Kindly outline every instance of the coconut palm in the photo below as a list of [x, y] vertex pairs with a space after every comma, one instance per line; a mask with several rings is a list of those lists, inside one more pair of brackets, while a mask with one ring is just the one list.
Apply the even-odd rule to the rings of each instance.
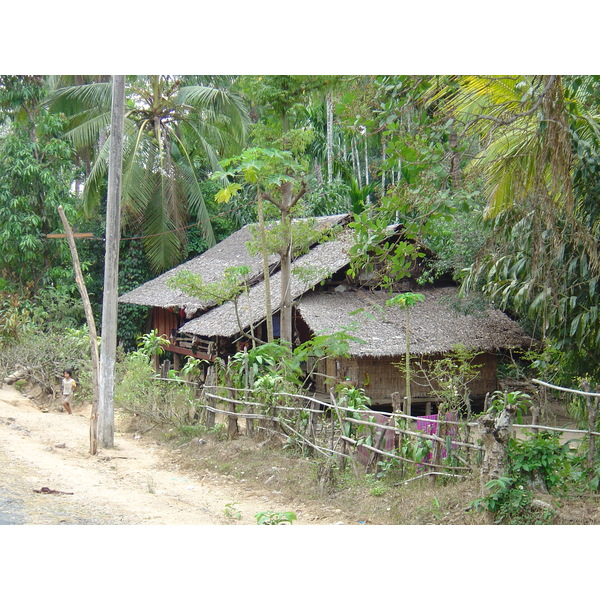
[[[219, 160], [242, 148], [249, 122], [247, 110], [241, 98], [229, 91], [224, 78], [153, 76], [130, 76], [127, 81], [122, 186], [122, 225], [140, 233], [144, 238], [144, 247], [151, 266], [157, 273], [166, 270], [181, 260], [185, 247], [185, 229], [191, 217], [197, 221], [208, 244], [213, 246], [216, 242], [208, 211], [202, 195], [198, 176], [199, 168], [216, 169]], [[52, 109], [66, 114], [71, 120], [66, 135], [79, 149], [93, 149], [91, 168], [85, 184], [82, 198], [85, 212], [90, 215], [97, 209], [104, 195], [110, 143], [108, 128], [110, 120], [111, 82], [99, 82], [59, 88], [52, 94], [49, 103]]]

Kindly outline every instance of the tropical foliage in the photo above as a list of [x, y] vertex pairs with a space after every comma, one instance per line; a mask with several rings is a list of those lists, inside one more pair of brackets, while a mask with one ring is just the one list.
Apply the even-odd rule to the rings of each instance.
[[[428, 263], [418, 282], [426, 283], [441, 275], [463, 282], [464, 292], [483, 294], [508, 311], [545, 345], [544, 366], [555, 380], [586, 378], [594, 385], [600, 381], [600, 328], [598, 319], [600, 148], [598, 103], [600, 80], [597, 76], [400, 76], [177, 76], [141, 75], [127, 77], [120, 292], [130, 290], [155, 274], [190, 257], [245, 224], [294, 214], [305, 216], [352, 212], [356, 237], [351, 274], [366, 266], [377, 269], [380, 284], [391, 288], [419, 257]], [[5, 76], [0, 77], [0, 219], [1, 330], [7, 339], [25, 332], [20, 325], [47, 320], [67, 328], [84, 323], [65, 243], [45, 236], [62, 231], [55, 209], [62, 203], [75, 230], [93, 232], [93, 239], [79, 242], [83, 269], [97, 314], [101, 290], [111, 82], [108, 76], [53, 76], [49, 77]], [[119, 338], [130, 352], [144, 327], [146, 310], [138, 307], [120, 307]], [[270, 249], [289, 256], [285, 232], [275, 240], [264, 240]], [[402, 244], [385, 244], [392, 223], [403, 232]], [[436, 255], [423, 257], [423, 245]]]
[[[144, 245], [150, 264], [155, 271], [162, 271], [173, 266], [185, 256], [187, 227], [190, 215], [196, 220], [209, 246], [215, 244], [215, 236], [200, 185], [199, 168], [216, 168], [218, 160], [243, 144], [248, 123], [247, 110], [241, 99], [224, 87], [226, 81], [197, 78], [188, 79], [168, 76], [140, 76], [128, 78], [122, 184], [124, 224], [144, 237]], [[105, 190], [110, 141], [107, 131], [110, 117], [111, 82], [99, 82], [59, 88], [53, 93], [48, 102], [54, 111], [66, 114], [69, 118], [68, 137], [79, 150], [88, 152], [93, 161], [84, 186], [83, 205], [89, 216], [99, 209]]]
[[15, 285], [23, 292], [27, 289], [35, 291], [45, 282], [63, 285], [69, 273], [64, 271], [68, 255], [61, 246], [47, 239], [46, 235], [56, 230], [60, 223], [57, 207], [62, 204], [66, 213], [72, 217], [75, 200], [69, 189], [78, 172], [74, 163], [74, 150], [71, 144], [61, 138], [64, 122], [62, 116], [50, 114], [38, 105], [43, 93], [42, 83], [38, 78], [1, 76], [0, 81], [0, 107], [4, 124], [4, 133], [0, 139], [0, 162], [2, 174], [0, 178], [0, 247], [3, 282]]

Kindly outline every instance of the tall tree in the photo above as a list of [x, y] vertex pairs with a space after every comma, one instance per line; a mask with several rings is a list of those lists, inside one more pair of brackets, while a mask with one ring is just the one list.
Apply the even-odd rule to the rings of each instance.
[[[281, 237], [277, 245], [277, 251], [280, 257], [281, 285], [280, 322], [281, 339], [292, 343], [292, 315], [291, 268], [293, 246], [292, 241], [292, 210], [307, 191], [307, 185], [304, 179], [302, 166], [294, 160], [289, 152], [253, 148], [245, 151], [242, 155], [223, 162], [223, 166], [226, 170], [222, 175], [230, 180], [239, 179], [256, 187], [258, 201], [266, 200], [278, 209], [281, 219], [281, 226], [279, 230]], [[231, 183], [219, 192], [218, 199], [223, 202], [227, 201], [241, 189], [241, 183]], [[265, 265], [265, 278], [268, 278], [268, 270]], [[267, 319], [272, 318], [267, 307]], [[270, 306], [270, 297], [267, 297], [267, 306]], [[266, 252], [263, 244], [263, 259]]]
[[98, 409], [98, 437], [104, 448], [114, 447], [114, 386], [117, 337], [117, 311], [119, 256], [122, 162], [123, 158], [123, 130], [125, 91], [125, 76], [114, 76], [112, 89], [109, 172], [106, 225], [106, 238], [103, 303], [102, 308], [102, 338], [100, 362]]
[[62, 204], [67, 214], [73, 217], [75, 200], [70, 188], [77, 172], [74, 163], [74, 150], [72, 144], [60, 139], [65, 121], [60, 115], [51, 115], [41, 106], [46, 93], [42, 78], [27, 76], [0, 76], [0, 107], [4, 120], [0, 137], [0, 223], [0, 273], [23, 291], [26, 286], [35, 291], [49, 278], [56, 283], [62, 274], [52, 267], [69, 264], [68, 254], [62, 245], [47, 240], [45, 236], [61, 227], [57, 207]]
[[596, 189], [598, 178], [595, 174], [600, 139], [599, 116], [594, 102], [589, 102], [589, 93], [597, 98], [596, 85], [587, 85], [580, 77], [577, 87], [567, 77], [545, 76], [502, 76], [456, 77], [432, 96], [432, 102], [452, 111], [458, 125], [476, 135], [481, 148], [464, 172], [475, 172], [483, 178], [488, 202], [487, 216], [494, 233], [465, 283], [472, 287], [483, 284], [483, 290], [507, 307], [530, 319], [534, 331], [565, 357], [561, 360], [571, 373], [599, 380], [600, 336], [597, 287], [600, 282], [600, 253], [598, 247], [599, 220], [596, 202], [590, 202], [589, 189]]
[[[214, 233], [198, 180], [199, 167], [203, 164], [216, 170], [219, 160], [235, 149], [239, 151], [245, 139], [249, 118], [244, 102], [227, 88], [224, 81], [211, 78], [207, 81], [157, 75], [128, 77], [124, 132], [125, 136], [123, 166], [123, 225], [144, 236], [144, 246], [152, 268], [157, 272], [170, 268], [183, 258], [186, 237], [185, 232], [190, 216], [196, 219], [209, 245], [215, 244]], [[83, 201], [88, 214], [95, 210], [105, 193], [110, 141], [109, 135], [111, 85], [108, 81], [57, 89], [49, 102], [53, 110], [63, 112], [70, 117], [70, 128], [67, 136], [79, 148], [97, 148], [93, 165], [84, 187]]]

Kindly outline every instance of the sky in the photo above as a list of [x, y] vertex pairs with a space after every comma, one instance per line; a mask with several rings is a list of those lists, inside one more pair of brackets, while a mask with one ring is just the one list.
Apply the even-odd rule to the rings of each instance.
[[169, 5], [116, 3], [112, 0], [87, 8], [73, 0], [37, 4], [32, 16], [23, 14], [22, 4], [12, 3], [3, 8], [3, 33], [0, 37], [1, 74], [377, 74], [594, 74], [599, 71], [595, 44], [598, 4], [576, 0], [557, 4], [528, 0], [506, 0], [500, 4], [470, 0], [431, 0], [426, 3], [375, 0], [370, 2], [345, 3], [322, 0], [305, 0], [301, 3], [245, 2], [207, 3], [184, 1]]

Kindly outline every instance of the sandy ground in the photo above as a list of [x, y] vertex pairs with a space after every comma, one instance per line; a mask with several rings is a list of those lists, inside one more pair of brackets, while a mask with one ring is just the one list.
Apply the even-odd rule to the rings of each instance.
[[[18, 581], [29, 598], [41, 593], [46, 598], [69, 598], [83, 593], [95, 599], [103, 586], [110, 586], [111, 596], [156, 599], [198, 593], [199, 586], [258, 585], [262, 598], [305, 597], [307, 593], [323, 599], [339, 594], [339, 582], [331, 573], [346, 572], [356, 547], [387, 548], [391, 553], [397, 550], [398, 538], [371, 527], [303, 528], [217, 527], [226, 524], [256, 525], [255, 513], [266, 510], [291, 510], [271, 491], [245, 490], [243, 481], [230, 481], [214, 473], [194, 478], [177, 466], [176, 455], [148, 440], [117, 431], [114, 450], [100, 449], [96, 456], [89, 455], [89, 408], [79, 409], [72, 416], [53, 410], [44, 413], [31, 401], [5, 384], [0, 390], [0, 521], [38, 527], [4, 527], [0, 552], [0, 565], [7, 581]], [[536, 533], [552, 535], [552, 541], [536, 542], [533, 529], [495, 528], [494, 545], [504, 557], [514, 548], [515, 532], [527, 530], [528, 535], [519, 538], [534, 572], [544, 572], [555, 558], [564, 567], [564, 555], [556, 552], [556, 528], [535, 528]], [[485, 572], [489, 565], [490, 552], [472, 554], [472, 548], [480, 543], [485, 530], [473, 527], [435, 529], [448, 535], [456, 552], [466, 556], [470, 551], [470, 570]], [[418, 573], [431, 546], [430, 529], [408, 527], [400, 530], [412, 549], [405, 568]], [[299, 525], [332, 525], [345, 522], [343, 514], [325, 505], [294, 505]], [[326, 570], [320, 573], [317, 585], [314, 574], [304, 577], [305, 569], [316, 564], [311, 555], [316, 548], [328, 553]], [[372, 593], [372, 577], [354, 577], [352, 585], [354, 596]], [[561, 597], [573, 592], [573, 580], [567, 577], [566, 590], [557, 596], [557, 580], [550, 578], [547, 597]], [[438, 575], [448, 568], [447, 578], [455, 577], [455, 564], [442, 562], [437, 568]], [[225, 516], [226, 505], [234, 503], [240, 519]], [[85, 525], [113, 525], [117, 527], [55, 527], [56, 524]], [[566, 539], [570, 546], [580, 547], [585, 539]], [[66, 493], [62, 494], [35, 493], [43, 487]], [[541, 590], [539, 578], [530, 579], [537, 595]], [[452, 599], [464, 595], [460, 587], [447, 595]], [[413, 578], [416, 594], [422, 587], [422, 578]], [[580, 589], [587, 583], [578, 573], [577, 580]], [[302, 573], [290, 571], [290, 565], [300, 565]], [[581, 572], [594, 573], [590, 563]], [[583, 566], [579, 552], [576, 570]], [[110, 575], [100, 576], [100, 567]], [[578, 529], [584, 538], [587, 528]]]
[[[97, 524], [189, 525], [256, 524], [255, 514], [261, 511], [287, 511], [293, 509], [282, 503], [275, 492], [244, 488], [244, 481], [227, 481], [227, 477], [214, 473], [194, 477], [180, 469], [176, 461], [177, 455], [144, 438], [116, 431], [114, 449], [99, 449], [97, 456], [89, 453], [89, 407], [79, 408], [71, 415], [53, 410], [42, 412], [34, 403], [9, 386], [3, 385], [0, 391], [0, 520], [8, 523], [37, 525], [70, 524], [86, 525]], [[322, 505], [310, 506], [300, 504], [293, 507], [298, 524], [342, 524], [344, 518], [338, 511]], [[35, 493], [44, 487], [61, 493]]]

